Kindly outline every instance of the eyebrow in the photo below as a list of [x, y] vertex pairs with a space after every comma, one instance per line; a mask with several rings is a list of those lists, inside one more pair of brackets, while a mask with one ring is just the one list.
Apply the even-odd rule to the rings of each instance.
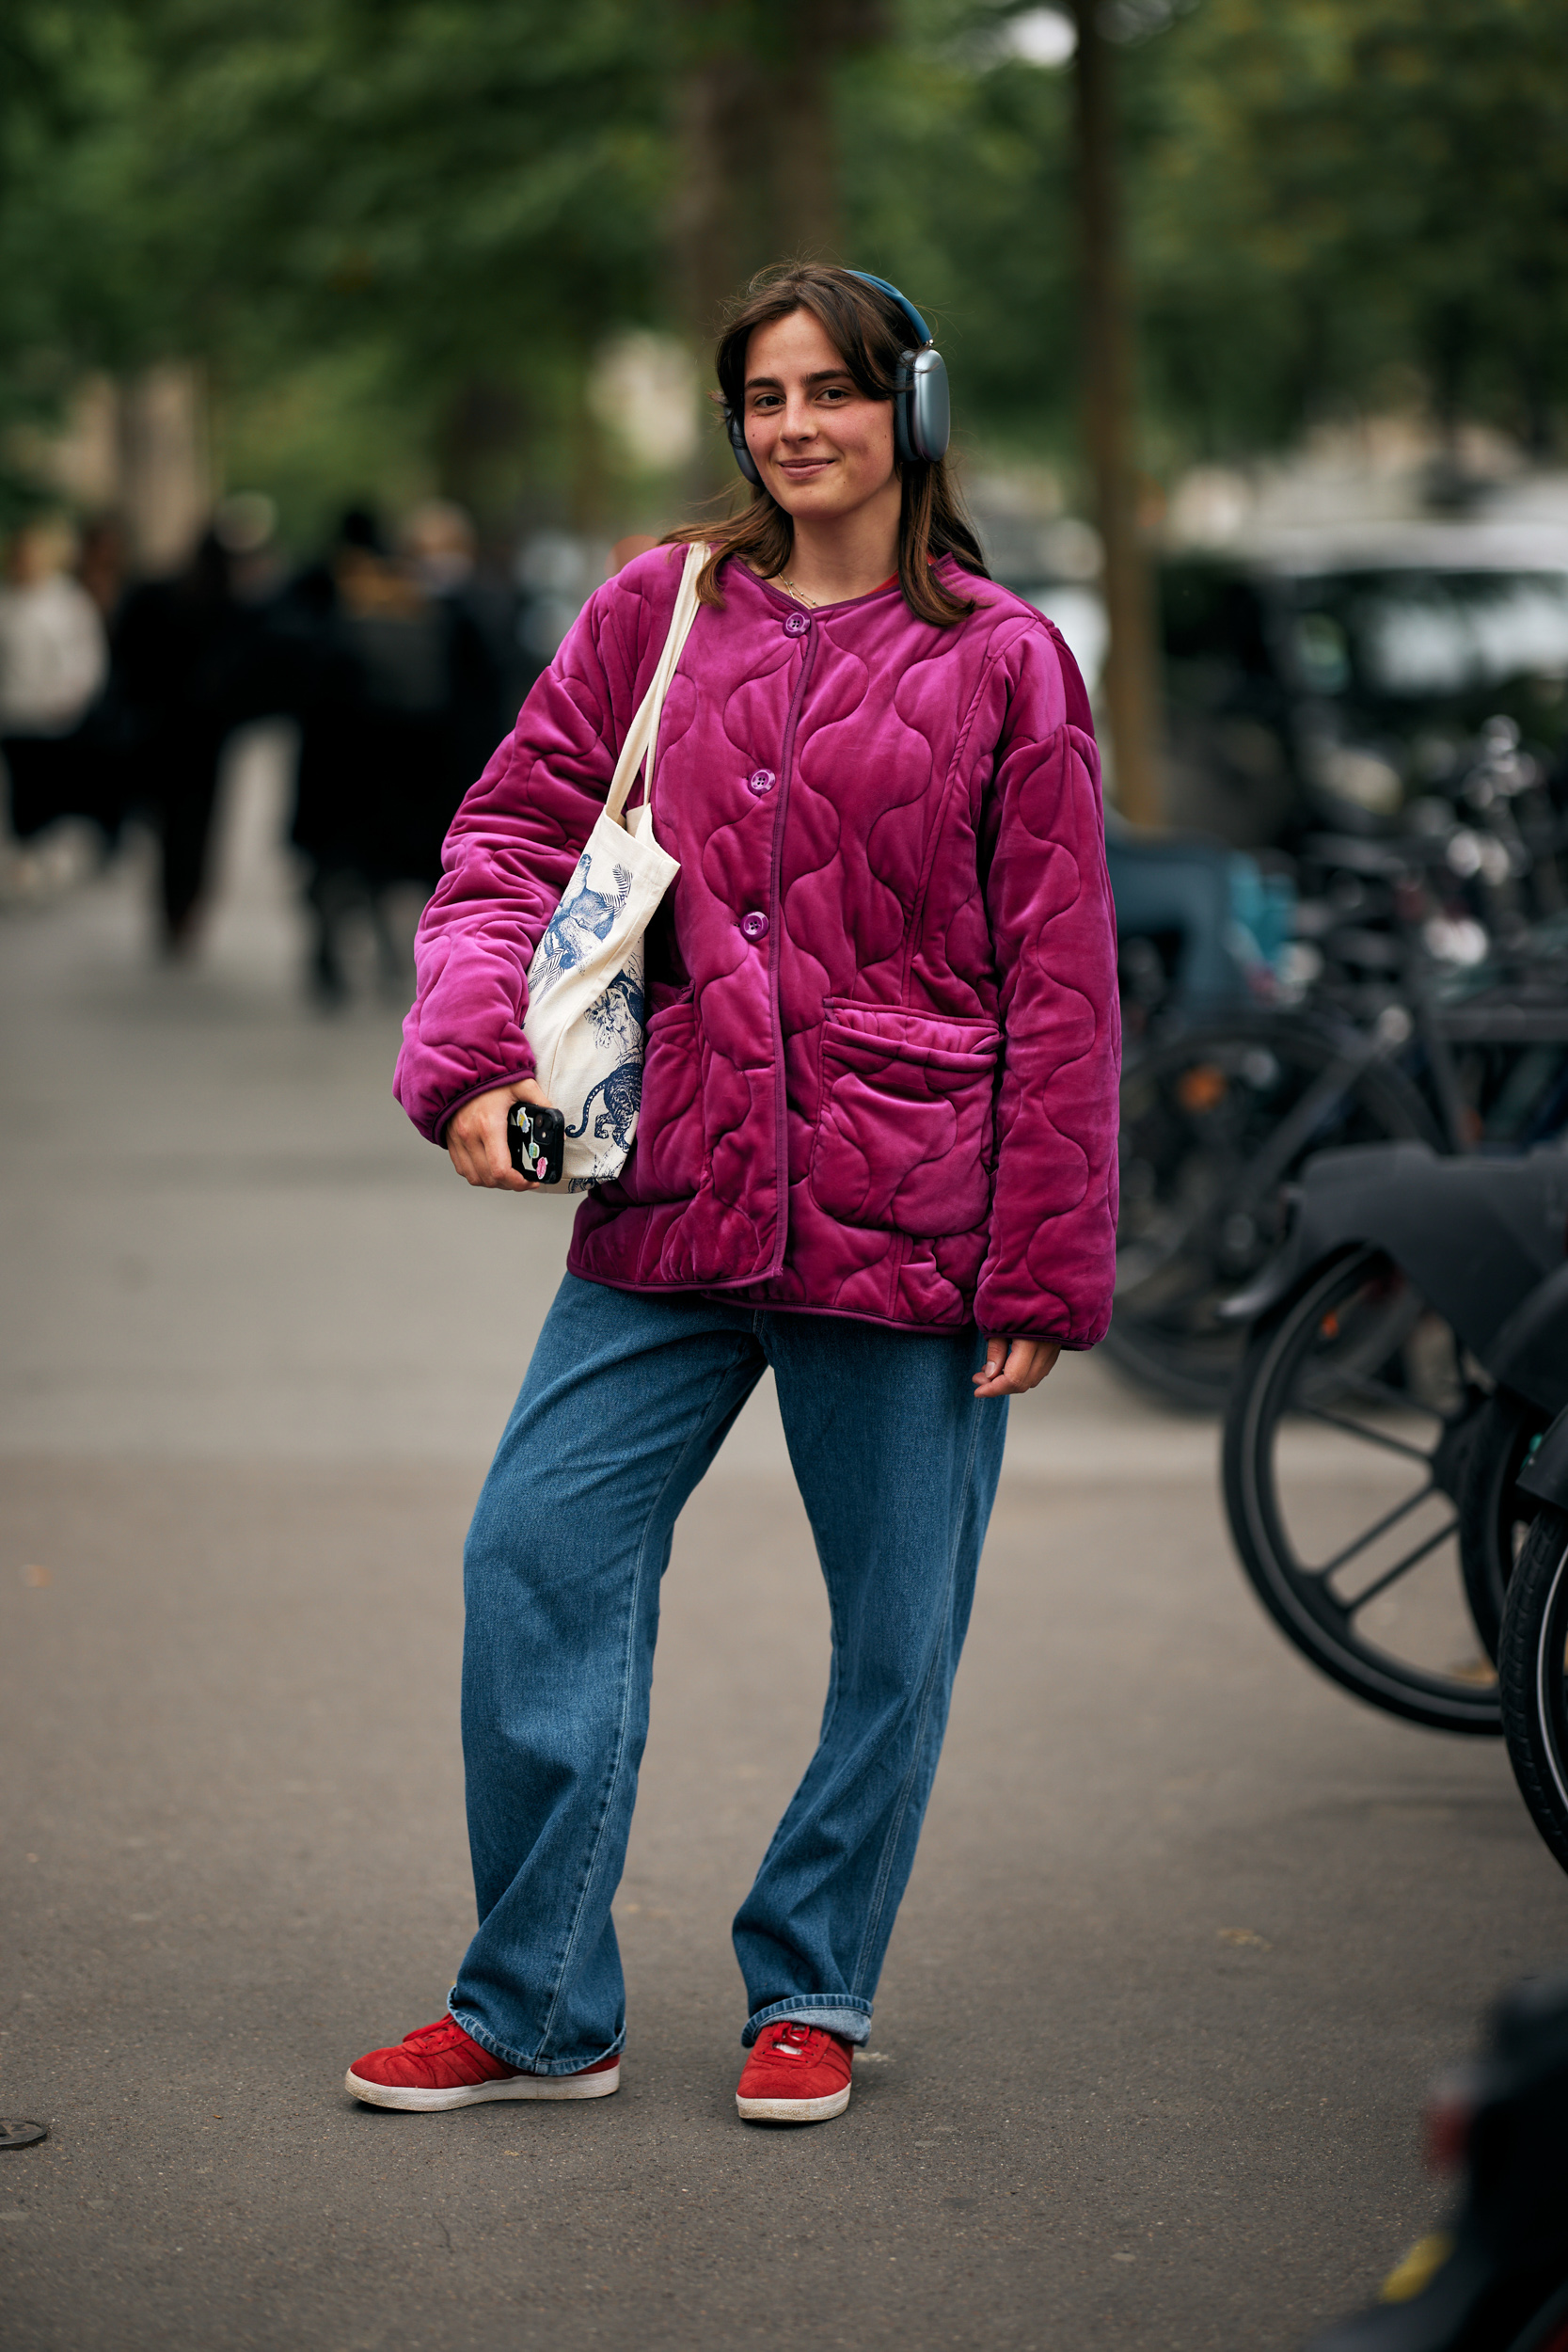
[[[804, 379], [808, 387], [846, 377], [854, 381], [846, 364], [836, 368], [814, 373]], [[770, 376], [748, 376], [744, 389], [763, 388], [783, 389], [782, 379]]]

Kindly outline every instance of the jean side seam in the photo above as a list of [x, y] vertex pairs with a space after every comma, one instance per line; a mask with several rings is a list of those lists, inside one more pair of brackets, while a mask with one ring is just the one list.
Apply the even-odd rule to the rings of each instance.
[[649, 1508], [640, 1540], [636, 1572], [633, 1576], [624, 1657], [621, 1712], [614, 1750], [599, 1816], [592, 1833], [590, 1853], [538, 2042], [542, 2050], [547, 2043], [580, 1931], [583, 1914], [626, 1755], [626, 1727], [631, 1688], [630, 1655], [638, 1621], [638, 1604], [646, 1569], [648, 1535], [660, 1504], [687, 1457], [700, 1440], [713, 1399], [719, 1393], [725, 1373], [717, 1374], [707, 1404], [693, 1434], [676, 1456]]
[[921, 1762], [943, 1640], [951, 1637], [952, 1601], [956, 1581], [958, 1558], [971, 1494], [980, 1425], [978, 1405], [973, 1410], [970, 1442], [958, 1492], [958, 1502], [946, 1574], [943, 1614], [926, 1674], [911, 1765], [897, 1797], [886, 1838], [860, 1947], [850, 1979], [851, 1989], [859, 1988], [883, 1909], [898, 1840]]

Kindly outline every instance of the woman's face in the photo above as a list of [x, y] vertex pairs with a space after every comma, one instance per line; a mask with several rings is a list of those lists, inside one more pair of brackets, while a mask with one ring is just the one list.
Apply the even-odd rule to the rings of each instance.
[[869, 399], [858, 389], [822, 326], [809, 310], [800, 310], [752, 332], [748, 344], [745, 379], [745, 426], [747, 441], [768, 490], [791, 517], [828, 521], [855, 513], [881, 496], [896, 509], [900, 493], [895, 469], [893, 403]]

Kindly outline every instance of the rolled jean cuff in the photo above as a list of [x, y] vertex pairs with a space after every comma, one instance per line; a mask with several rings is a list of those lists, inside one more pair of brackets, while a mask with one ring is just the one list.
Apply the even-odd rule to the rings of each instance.
[[796, 2021], [846, 2037], [854, 2045], [863, 2044], [870, 2036], [871, 2005], [848, 1995], [802, 1995], [784, 1998], [752, 2014], [741, 2033], [742, 2045], [750, 2049], [764, 2027], [784, 2021]]
[[449, 2001], [449, 2013], [466, 2033], [495, 2059], [522, 2073], [545, 2076], [559, 2076], [578, 2073], [623, 2049], [626, 2038], [624, 2029], [606, 2049], [589, 2057], [553, 2059], [542, 2063], [499, 2042], [472, 2012], [461, 2011]]

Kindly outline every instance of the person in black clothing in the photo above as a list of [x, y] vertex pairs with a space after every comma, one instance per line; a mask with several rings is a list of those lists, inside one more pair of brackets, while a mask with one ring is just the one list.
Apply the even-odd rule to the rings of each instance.
[[430, 888], [439, 877], [441, 845], [454, 810], [503, 728], [498, 661], [454, 581], [427, 584], [416, 564], [392, 558], [372, 515], [359, 507], [346, 513], [331, 555], [297, 578], [277, 609], [274, 628], [292, 650], [294, 686], [289, 702], [302, 727], [293, 840], [311, 863], [307, 897], [314, 923], [310, 981], [322, 1004], [340, 1003], [349, 991], [342, 952], [345, 925], [357, 911], [370, 918], [387, 984], [401, 986], [407, 975], [388, 915], [388, 894], [400, 883]]
[[173, 580], [147, 582], [130, 593], [114, 636], [114, 692], [126, 720], [132, 799], [151, 812], [161, 843], [160, 910], [165, 951], [181, 956], [193, 946], [207, 874], [207, 859], [221, 755], [226, 738], [242, 717], [253, 715], [246, 679], [257, 651], [261, 616], [234, 596], [229, 556], [215, 533], [208, 531], [185, 571]]

